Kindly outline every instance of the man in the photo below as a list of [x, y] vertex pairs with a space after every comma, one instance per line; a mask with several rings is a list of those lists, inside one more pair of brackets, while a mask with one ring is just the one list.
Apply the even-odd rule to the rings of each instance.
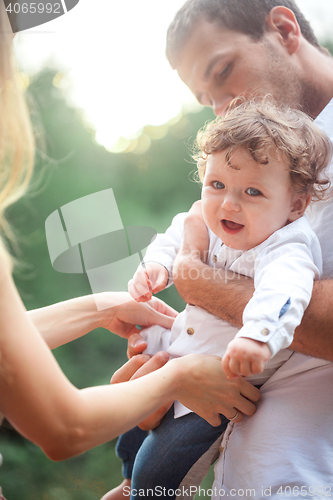
[[[227, 431], [222, 445], [225, 449], [216, 466], [215, 497], [251, 498], [288, 498], [300, 495], [307, 498], [333, 494], [333, 438], [330, 431], [333, 418], [333, 394], [331, 388], [333, 365], [322, 360], [333, 360], [333, 310], [331, 302], [333, 281], [326, 279], [315, 283], [312, 299], [301, 326], [297, 330], [292, 347], [296, 352], [261, 390], [261, 398], [255, 417], [244, 417], [241, 423], [240, 404], [241, 388], [226, 381], [226, 416], [238, 415], [235, 421], [239, 423]], [[265, 95], [268, 91], [277, 99], [306, 111], [329, 136], [333, 138], [333, 60], [318, 43], [308, 23], [292, 0], [189, 0], [179, 11], [169, 29], [167, 53], [170, 62], [201, 104], [211, 106], [216, 114], [223, 114], [233, 98], [239, 95]], [[193, 221], [200, 232], [200, 221], [192, 219], [185, 228], [185, 241], [175, 264], [175, 285], [185, 301], [202, 307], [237, 326], [242, 326], [242, 312], [254, 290], [252, 281], [228, 272], [218, 278], [213, 270], [192, 256], [198, 254], [197, 234], [193, 235]], [[311, 216], [311, 222], [321, 242], [324, 262], [324, 277], [328, 279], [333, 271], [332, 229], [333, 201], [317, 204]], [[136, 336], [129, 343], [130, 354], [141, 351], [145, 344]], [[190, 280], [190, 272], [193, 267], [197, 268], [196, 280]], [[303, 354], [322, 358], [317, 360]]]

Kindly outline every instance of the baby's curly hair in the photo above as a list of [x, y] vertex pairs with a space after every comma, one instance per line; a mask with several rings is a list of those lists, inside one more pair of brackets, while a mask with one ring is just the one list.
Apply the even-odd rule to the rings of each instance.
[[197, 164], [199, 179], [203, 181], [209, 155], [217, 152], [226, 151], [227, 161], [231, 154], [240, 148], [246, 148], [255, 161], [262, 165], [269, 165], [269, 158], [276, 159], [276, 153], [282, 155], [286, 160], [289, 166], [292, 185], [296, 192], [302, 192], [311, 193], [313, 200], [322, 200], [330, 186], [330, 180], [322, 173], [331, 161], [333, 152], [332, 144], [328, 138], [313, 122], [307, 115], [284, 104], [277, 104], [271, 96], [267, 95], [263, 100], [252, 99], [248, 100], [238, 98], [233, 101], [224, 117], [219, 117], [205, 125], [198, 133], [194, 149], [193, 157]]

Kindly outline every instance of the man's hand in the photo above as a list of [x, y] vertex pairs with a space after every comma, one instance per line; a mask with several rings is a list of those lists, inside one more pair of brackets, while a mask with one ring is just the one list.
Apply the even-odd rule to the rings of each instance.
[[249, 376], [261, 373], [263, 371], [265, 362], [271, 357], [271, 352], [267, 344], [259, 341], [247, 338], [236, 338], [229, 343], [225, 354], [222, 359], [222, 365], [225, 373], [230, 380], [237, 378], [240, 376]]
[[[134, 356], [118, 370], [114, 374], [111, 379], [111, 384], [123, 382], [136, 379], [160, 368], [168, 361], [169, 357], [167, 353], [163, 352], [160, 352], [152, 357], [141, 354]], [[143, 430], [150, 430], [156, 428], [160, 423], [164, 416], [173, 403], [164, 405], [138, 425]]]
[[152, 295], [164, 289], [168, 281], [168, 272], [164, 266], [156, 262], [150, 262], [146, 264], [139, 266], [133, 277], [128, 284], [128, 290], [131, 296], [138, 302], [146, 302], [152, 299]]
[[165, 328], [170, 329], [178, 312], [159, 299], [155, 297], [148, 303], [137, 303], [127, 292], [114, 292], [113, 303], [119, 303], [111, 307], [103, 312], [103, 320], [100, 325], [121, 337], [127, 338], [131, 335], [140, 331], [137, 326], [145, 328], [157, 324]]

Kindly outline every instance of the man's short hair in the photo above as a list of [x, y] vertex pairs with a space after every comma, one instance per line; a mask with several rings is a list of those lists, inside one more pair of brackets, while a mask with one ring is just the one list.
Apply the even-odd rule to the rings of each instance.
[[174, 69], [176, 65], [176, 58], [179, 52], [189, 38], [199, 20], [204, 19], [210, 22], [218, 23], [223, 28], [240, 32], [246, 34], [254, 40], [257, 41], [263, 37], [266, 29], [266, 21], [271, 9], [277, 6], [284, 6], [291, 10], [294, 14], [300, 27], [302, 35], [307, 41], [318, 49], [323, 50], [318, 41], [310, 25], [296, 4], [294, 0], [188, 0], [177, 13], [168, 30], [166, 54], [170, 63]]
[[265, 168], [269, 168], [270, 159], [284, 159], [289, 168], [293, 189], [297, 192], [311, 193], [313, 201], [323, 199], [330, 185], [330, 181], [324, 173], [332, 158], [332, 145], [329, 139], [313, 122], [307, 115], [282, 103], [277, 104], [271, 95], [267, 95], [263, 100], [255, 99], [244, 100], [240, 98], [235, 99], [224, 116], [207, 123], [198, 133], [193, 152], [193, 157], [197, 164], [199, 180], [203, 181], [209, 156], [219, 152], [225, 152], [227, 163], [232, 162], [232, 156], [238, 149], [245, 149], [257, 163]]

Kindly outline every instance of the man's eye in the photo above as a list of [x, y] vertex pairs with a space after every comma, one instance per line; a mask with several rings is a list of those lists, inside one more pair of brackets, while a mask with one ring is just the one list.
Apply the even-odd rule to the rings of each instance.
[[212, 183], [213, 187], [217, 189], [224, 189], [225, 187], [225, 186], [222, 182], [218, 181], [216, 181]]
[[258, 189], [254, 188], [248, 188], [245, 192], [251, 196], [258, 196], [262, 194]]
[[232, 63], [228, 64], [227, 65], [219, 74], [219, 78], [220, 80], [224, 80], [229, 74], [230, 73], [232, 68]]

